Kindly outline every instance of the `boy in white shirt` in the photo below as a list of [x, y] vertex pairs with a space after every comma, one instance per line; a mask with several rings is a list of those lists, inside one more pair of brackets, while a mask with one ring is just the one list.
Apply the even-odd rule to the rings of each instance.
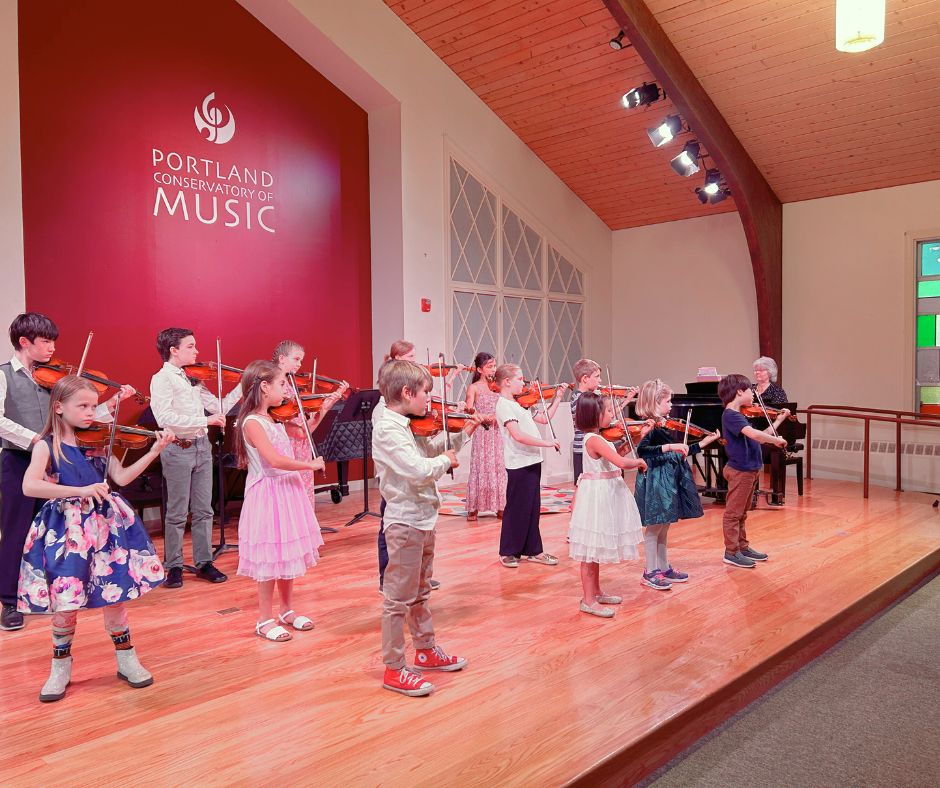
[[242, 396], [240, 384], [224, 398], [220, 413], [219, 400], [201, 383], [197, 383], [187, 376], [183, 367], [195, 364], [198, 354], [192, 330], [184, 328], [169, 328], [159, 332], [156, 347], [165, 364], [151, 379], [151, 409], [160, 428], [172, 430], [177, 437], [192, 440], [192, 445], [185, 450], [172, 443], [160, 454], [167, 495], [167, 507], [165, 527], [165, 567], [167, 571], [166, 588], [182, 587], [182, 545], [187, 516], [192, 512], [191, 528], [196, 577], [216, 584], [226, 581], [228, 577], [213, 566], [211, 539], [213, 516], [211, 501], [213, 481], [212, 449], [207, 437], [207, 426], [212, 425], [225, 426], [225, 415]]
[[434, 527], [441, 501], [436, 482], [445, 472], [458, 466], [456, 453], [465, 435], [470, 435], [482, 419], [478, 416], [468, 423], [464, 432], [454, 435], [453, 449], [444, 451], [444, 434], [425, 441], [421, 451], [411, 430], [409, 417], [425, 415], [432, 383], [428, 370], [410, 361], [390, 360], [379, 371], [379, 384], [386, 406], [372, 432], [372, 452], [382, 496], [385, 501], [384, 530], [388, 553], [388, 565], [385, 572], [382, 623], [383, 660], [386, 666], [382, 687], [410, 696], [428, 695], [435, 687], [406, 666], [404, 626], [406, 616], [416, 651], [415, 665], [418, 670], [458, 671], [467, 665], [467, 659], [447, 655], [436, 643], [428, 602], [433, 564], [435, 537]]

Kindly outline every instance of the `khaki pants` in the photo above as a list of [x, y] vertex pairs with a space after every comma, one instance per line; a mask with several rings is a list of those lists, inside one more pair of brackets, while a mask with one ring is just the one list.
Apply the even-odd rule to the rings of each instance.
[[749, 544], [746, 536], [745, 523], [758, 484], [760, 471], [738, 471], [726, 465], [722, 473], [729, 484], [722, 524], [726, 553], [733, 554], [748, 548]]
[[435, 530], [424, 531], [401, 523], [385, 523], [384, 532], [388, 553], [388, 564], [385, 570], [383, 590], [385, 598], [382, 619], [382, 640], [383, 660], [388, 669], [399, 670], [406, 666], [404, 624], [407, 619], [415, 649], [433, 648], [435, 644], [433, 624], [428, 603], [433, 565]]

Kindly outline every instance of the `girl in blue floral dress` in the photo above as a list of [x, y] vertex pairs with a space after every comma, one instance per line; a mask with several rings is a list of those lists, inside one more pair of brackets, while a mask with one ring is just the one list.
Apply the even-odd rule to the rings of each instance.
[[[39, 696], [43, 703], [62, 699], [71, 677], [71, 647], [79, 609], [103, 607], [105, 626], [115, 645], [119, 677], [135, 688], [153, 684], [152, 675], [141, 666], [131, 643], [124, 601], [134, 599], [163, 582], [165, 573], [144, 527], [129, 504], [104, 482], [104, 459], [76, 446], [75, 431], [90, 427], [99, 395], [90, 381], [70, 375], [60, 380], [52, 390], [46, 424], [40, 439], [33, 446], [31, 463], [24, 477], [23, 490], [28, 497], [49, 498], [33, 522], [25, 543], [18, 584], [18, 611], [25, 613], [52, 613], [53, 660], [51, 673]], [[108, 474], [119, 487], [135, 479], [173, 438], [172, 432], [163, 432], [145, 456], [127, 468], [112, 456]]]

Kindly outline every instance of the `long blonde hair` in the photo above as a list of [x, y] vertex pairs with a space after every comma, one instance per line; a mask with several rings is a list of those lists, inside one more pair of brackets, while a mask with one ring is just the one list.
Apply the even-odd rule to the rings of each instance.
[[235, 445], [238, 468], [247, 468], [248, 459], [244, 434], [244, 424], [248, 416], [260, 413], [263, 396], [260, 383], [264, 382], [271, 384], [283, 373], [277, 364], [262, 360], [257, 360], [250, 363], [246, 368], [242, 376], [243, 399], [236, 423]]
[[46, 422], [40, 435], [40, 440], [51, 433], [52, 439], [52, 453], [57, 462], [68, 461], [64, 456], [61, 449], [62, 440], [69, 427], [61, 414], [56, 413], [56, 406], [69, 400], [81, 390], [85, 390], [94, 393], [97, 400], [98, 393], [91, 381], [81, 377], [70, 375], [62, 378], [53, 386], [50, 397]]
[[637, 416], [642, 419], [655, 418], [659, 417], [658, 405], [674, 393], [672, 389], [660, 379], [647, 381], [640, 387], [635, 408]]

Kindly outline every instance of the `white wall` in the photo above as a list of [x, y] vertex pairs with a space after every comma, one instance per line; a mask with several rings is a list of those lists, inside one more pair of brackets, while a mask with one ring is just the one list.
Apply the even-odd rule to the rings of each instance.
[[[914, 245], [916, 236], [940, 237], [940, 180], [784, 205], [783, 347], [786, 358], [786, 390], [802, 404], [851, 405], [911, 411], [913, 404]], [[905, 456], [902, 468], [905, 488], [934, 490], [940, 488], [940, 457]], [[814, 458], [814, 473], [861, 478], [861, 453], [827, 449]], [[814, 437], [859, 440], [863, 437], [861, 423], [821, 419], [814, 422]], [[872, 456], [872, 481], [894, 485], [894, 455], [881, 453]], [[940, 444], [940, 430], [904, 428], [903, 442]], [[872, 440], [894, 441], [894, 426], [873, 427]]]
[[[420, 345], [443, 348], [450, 308], [445, 299], [447, 218], [446, 205], [445, 135], [497, 184], [504, 195], [543, 225], [589, 269], [590, 322], [586, 327], [586, 344], [591, 354], [607, 359], [610, 352], [610, 230], [519, 139], [381, 0], [345, 0], [333, 3], [312, 0], [238, 0], [244, 6], [370, 113], [370, 134], [382, 132], [373, 122], [372, 114], [387, 106], [386, 95], [400, 103], [401, 217], [400, 241], [402, 259], [399, 264], [376, 255], [372, 267], [377, 280], [389, 277], [378, 267], [391, 266], [402, 278], [399, 293], [372, 287], [377, 299], [398, 301], [392, 306], [375, 303], [374, 354], [378, 361], [392, 341], [403, 336]], [[433, 301], [430, 314], [419, 311], [422, 297]], [[385, 241], [374, 237], [373, 251]], [[373, 233], [382, 231], [373, 220]]]
[[752, 267], [743, 228], [737, 212], [614, 231], [612, 248], [613, 288], [613, 376], [619, 384], [636, 385], [659, 376], [678, 392], [685, 392], [684, 384], [695, 380], [699, 366], [716, 366], [720, 374], [751, 374], [753, 361], [759, 356], [757, 310]]

